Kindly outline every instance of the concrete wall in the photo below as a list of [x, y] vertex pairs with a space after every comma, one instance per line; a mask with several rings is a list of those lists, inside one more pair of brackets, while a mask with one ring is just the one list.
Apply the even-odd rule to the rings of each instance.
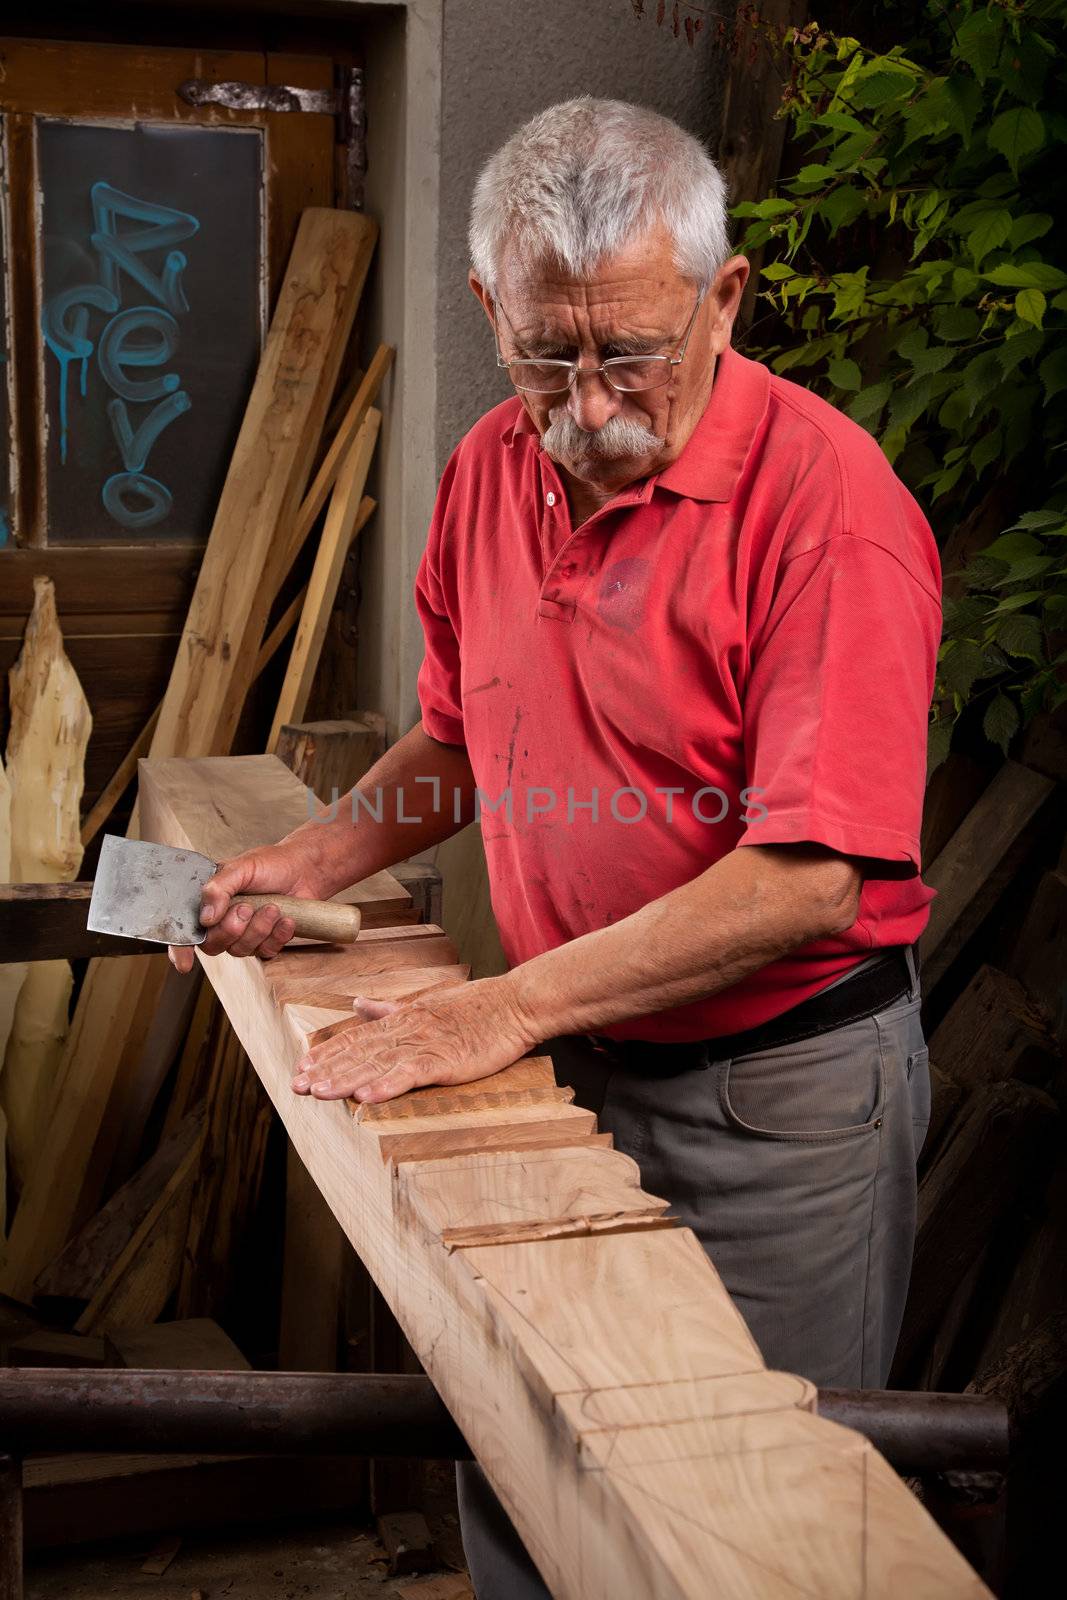
[[366, 325], [367, 345], [380, 337], [398, 345], [398, 369], [385, 396], [386, 419], [377, 477], [381, 509], [362, 550], [358, 703], [383, 710], [393, 737], [417, 720], [416, 679], [422, 639], [411, 600], [412, 579], [423, 547], [437, 477], [457, 441], [479, 416], [511, 390], [497, 369], [485, 319], [467, 288], [466, 228], [471, 189], [482, 162], [524, 119], [557, 100], [583, 93], [633, 99], [673, 116], [699, 136], [712, 141], [718, 128], [728, 59], [708, 26], [692, 46], [655, 23], [652, 0], [639, 18], [628, 0], [339, 0], [358, 27], [366, 55], [368, 91], [368, 207], [384, 224]]
[[669, 25], [656, 27], [654, 0], [648, 0], [643, 18], [636, 15], [630, 0], [445, 0], [441, 116], [441, 222], [439, 231], [437, 460], [442, 468], [456, 442], [483, 412], [513, 391], [496, 368], [490, 330], [467, 285], [466, 222], [473, 182], [483, 162], [524, 120], [554, 102], [585, 93], [639, 102], [673, 118], [699, 137], [710, 141], [720, 124], [727, 54], [718, 48], [709, 22], [690, 48], [684, 35], [675, 40]]
[[[364, 331], [368, 347], [383, 338], [399, 348], [396, 372], [384, 397], [386, 422], [373, 486], [382, 508], [362, 541], [358, 705], [383, 711], [392, 739], [418, 721], [416, 682], [423, 644], [412, 597], [413, 578], [424, 545], [437, 479], [455, 443], [482, 413], [512, 390], [496, 367], [489, 329], [467, 286], [466, 217], [475, 176], [485, 159], [523, 120], [551, 103], [583, 93], [635, 100], [671, 116], [711, 143], [719, 126], [728, 58], [716, 47], [711, 27], [692, 46], [655, 25], [652, 0], [640, 19], [627, 0], [342, 0], [358, 24], [366, 55], [368, 90], [368, 208], [383, 221], [383, 232]], [[489, 904], [481, 840], [471, 827], [432, 852], [445, 877], [445, 925], [477, 976], [502, 970], [503, 961]]]

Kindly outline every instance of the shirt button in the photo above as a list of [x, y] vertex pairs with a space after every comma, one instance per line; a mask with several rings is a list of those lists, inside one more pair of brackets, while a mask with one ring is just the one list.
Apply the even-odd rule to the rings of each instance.
[[553, 507], [556, 502], [556, 496], [553, 491], [549, 491], [546, 496], [546, 502], [549, 507]]

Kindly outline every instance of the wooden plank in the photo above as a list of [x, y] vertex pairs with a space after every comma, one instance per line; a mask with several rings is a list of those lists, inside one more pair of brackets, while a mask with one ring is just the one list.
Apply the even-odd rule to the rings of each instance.
[[[152, 746], [155, 757], [227, 750], [252, 676], [272, 596], [262, 580], [270, 555], [299, 505], [377, 234], [376, 224], [364, 216], [314, 209], [305, 213], [226, 480]], [[64, 1063], [62, 1093], [13, 1225], [0, 1285], [15, 1296], [26, 1295], [35, 1276], [94, 1208], [107, 1172], [166, 963], [138, 959], [91, 965], [79, 1002]]]
[[970, 757], [958, 752], [952, 752], [933, 772], [925, 792], [921, 836], [921, 853], [924, 874], [928, 872], [937, 857], [978, 799], [990, 780], [989, 773]]
[[152, 1322], [160, 1315], [178, 1284], [194, 1184], [204, 1137], [202, 1125], [152, 1205], [142, 1218], [75, 1323], [75, 1332], [98, 1333], [112, 1328]]
[[[21, 653], [10, 674], [11, 725], [7, 745], [7, 774], [11, 791], [11, 876], [21, 880], [59, 882], [75, 878], [82, 856], [78, 824], [86, 754], [92, 723], [88, 702], [64, 648], [52, 580], [40, 576], [34, 580], [34, 604]], [[0, 1080], [0, 1100], [6, 1120], [8, 1161], [20, 1186], [25, 1184], [33, 1168], [54, 1096], [68, 1028], [73, 978], [68, 961], [31, 961], [16, 1002]]]
[[377, 227], [368, 217], [311, 208], [302, 217], [284, 285], [220, 500], [152, 750], [154, 758], [180, 751], [192, 756], [227, 751], [253, 674], [273, 592], [262, 579], [298, 509], [335, 382], [338, 366], [376, 241]]
[[88, 1302], [94, 1298], [154, 1206], [203, 1133], [203, 1106], [197, 1106], [185, 1116], [136, 1174], [121, 1187], [36, 1279], [35, 1292], [41, 1298]]
[[93, 885], [90, 880], [60, 884], [34, 883], [0, 883], [0, 964], [21, 960], [38, 961], [151, 953], [159, 948], [144, 941], [134, 941], [88, 931], [86, 921]]
[[1043, 1082], [1058, 1065], [1058, 1055], [1021, 983], [990, 965], [984, 965], [946, 1014], [930, 1039], [930, 1053], [940, 1072], [962, 1089], [1016, 1076], [1031, 1082]]
[[1061, 1049], [1067, 1049], [1067, 872], [1059, 869], [1043, 874], [1014, 949], [1009, 969], [1042, 1009]]
[[[83, 845], [87, 846], [103, 826], [136, 776], [138, 761], [148, 755], [162, 708], [162, 699], [155, 708], [103, 788], [82, 826], [81, 836]], [[305, 587], [297, 595], [281, 615], [261, 646], [256, 660], [255, 677], [259, 677], [279, 649], [299, 618], [306, 594]]]
[[1043, 1091], [1015, 1082], [986, 1084], [969, 1094], [938, 1155], [920, 1183], [914, 1263], [904, 1321], [894, 1366], [894, 1384], [908, 1387], [959, 1282], [988, 1241], [991, 1232], [1013, 1208], [1025, 1205], [1048, 1174], [1057, 1115], [1055, 1102]]
[[365, 775], [386, 749], [384, 719], [378, 713], [358, 713], [350, 719], [301, 722], [281, 727], [274, 752], [300, 780], [329, 802], [335, 791], [338, 796], [346, 794], [361, 777]]
[[[343, 1104], [293, 1096], [288, 1084], [304, 1038], [272, 998], [263, 964], [222, 956], [202, 962], [303, 1160], [368, 1267], [468, 1440], [557, 1600], [599, 1600], [635, 1593], [675, 1597], [725, 1593], [740, 1599], [801, 1593], [837, 1600], [913, 1594], [975, 1597], [988, 1593], [903, 1485], [862, 1438], [811, 1415], [812, 1386], [766, 1371], [751, 1337], [692, 1232], [675, 1227], [449, 1249], [401, 1199], [402, 1168], [381, 1158], [386, 1129], [433, 1121], [432, 1116], [359, 1119]], [[149, 763], [142, 769], [141, 804], [146, 833], [173, 845], [207, 849], [228, 816], [240, 812], [243, 775], [198, 764], [199, 795], [174, 763]], [[590, 1115], [570, 1106], [517, 1105], [441, 1115], [496, 1126], [500, 1119]], [[342, 974], [352, 956], [346, 949], [319, 957]], [[241, 848], [247, 837], [235, 826], [228, 848]], [[510, 1068], [497, 1076], [498, 1092], [506, 1094]]]
[[209, 1318], [188, 1318], [136, 1327], [117, 1327], [110, 1329], [104, 1340], [116, 1366], [142, 1370], [247, 1371], [252, 1367], [236, 1345], [218, 1324]]
[[937, 894], [921, 944], [923, 980], [928, 993], [935, 986], [1009, 884], [1033, 839], [1032, 826], [1055, 790], [1050, 780], [1012, 761], [1006, 762], [925, 874], [927, 883]]
[[4, 1352], [5, 1364], [15, 1367], [44, 1367], [67, 1368], [102, 1367], [109, 1364], [109, 1354], [103, 1338], [43, 1329], [39, 1333], [27, 1335], [8, 1344]]
[[[17, 945], [0, 940], [0, 951], [6, 951], [9, 960], [0, 961], [0, 1070], [12, 1024], [16, 1002], [25, 977], [26, 964], [18, 958]], [[9, 878], [11, 857], [10, 788], [3, 760], [0, 755], [0, 886]], [[7, 1232], [7, 1186], [6, 1119], [0, 1105], [0, 1238]]]
[[278, 1360], [279, 1368], [288, 1371], [337, 1372], [343, 1332], [344, 1288], [351, 1254], [344, 1236], [310, 1175], [291, 1145], [287, 1150], [284, 1245]]
[[271, 1121], [271, 1107], [247, 1061], [241, 1045], [224, 1016], [220, 1016], [216, 1050], [208, 1093], [203, 1152], [196, 1171], [178, 1282], [177, 1315], [184, 1318], [219, 1315], [224, 1307], [238, 1251], [258, 1199]]
[[377, 398], [396, 353], [391, 347], [382, 345], [377, 350], [319, 467], [305, 496], [287, 541], [281, 549], [275, 575], [279, 582], [306, 540], [336, 481], [343, 462], [371, 407]]
[[398, 1165], [398, 1206], [410, 1205], [427, 1232], [438, 1237], [447, 1249], [486, 1244], [500, 1244], [667, 1225], [667, 1202], [642, 1192], [637, 1163], [615, 1152], [577, 1146], [559, 1150], [541, 1149], [530, 1152], [477, 1153], [441, 1161], [419, 1161]]
[[304, 606], [266, 747], [274, 752], [283, 726], [304, 717], [349, 547], [376, 508], [376, 502], [363, 496], [381, 423], [381, 414], [371, 407], [341, 465], [315, 557]]

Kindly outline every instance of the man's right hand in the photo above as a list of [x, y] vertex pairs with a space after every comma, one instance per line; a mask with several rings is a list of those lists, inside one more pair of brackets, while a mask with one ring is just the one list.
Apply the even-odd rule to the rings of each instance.
[[[240, 901], [241, 892], [286, 895], [315, 899], [322, 897], [323, 889], [313, 878], [305, 851], [282, 844], [257, 847], [221, 864], [202, 889], [201, 922], [210, 930], [200, 947], [203, 953], [213, 955], [226, 951], [234, 956], [254, 956], [271, 960], [295, 934], [292, 919], [280, 916], [276, 908], [267, 906], [255, 911]], [[195, 958], [193, 946], [170, 946], [169, 959], [179, 972], [191, 972]]]

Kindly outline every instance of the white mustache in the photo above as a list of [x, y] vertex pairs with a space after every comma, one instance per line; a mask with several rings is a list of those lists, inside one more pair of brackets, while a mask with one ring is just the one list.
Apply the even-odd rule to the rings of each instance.
[[592, 432], [581, 429], [563, 406], [550, 411], [550, 425], [542, 437], [542, 448], [553, 458], [612, 460], [637, 457], [656, 452], [666, 441], [641, 423], [618, 416], [612, 417], [598, 430]]

